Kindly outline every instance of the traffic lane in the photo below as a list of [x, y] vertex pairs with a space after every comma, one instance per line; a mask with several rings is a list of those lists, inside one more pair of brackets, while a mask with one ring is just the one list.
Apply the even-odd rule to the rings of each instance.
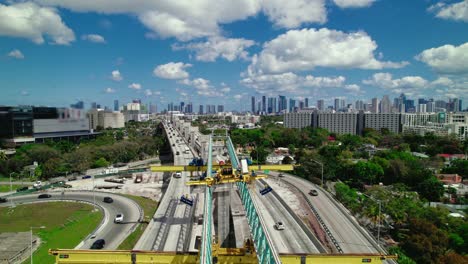
[[[294, 219], [289, 212], [280, 202], [277, 198], [270, 193], [262, 196], [256, 192], [256, 198], [259, 203], [264, 203], [268, 206], [265, 206], [271, 216], [268, 222], [269, 233], [281, 236], [287, 250], [287, 252], [282, 252], [278, 250], [279, 253], [320, 253], [318, 250], [298, 223]], [[274, 228], [274, 224], [280, 221], [283, 223], [285, 228], [284, 230], [277, 230]], [[257, 188], [259, 189], [263, 188], [263, 185], [256, 181]]]
[[[284, 174], [286, 176], [281, 179], [288, 181], [298, 188], [306, 194], [307, 198], [315, 208], [322, 219], [338, 242], [340, 246], [345, 253], [376, 253], [378, 252], [356, 227], [337, 207], [324, 192], [323, 190], [312, 183], [296, 177]], [[319, 196], [309, 196], [308, 193], [312, 189], [317, 190]]]
[[[90, 239], [91, 233], [86, 239], [80, 243], [79, 248], [85, 249], [89, 249], [92, 243], [97, 239], [102, 238], [106, 240], [105, 249], [116, 249], [121, 242], [125, 239], [136, 224], [140, 217], [140, 211], [138, 205], [128, 198], [122, 196], [109, 193], [104, 193], [96, 192], [95, 195], [96, 203], [104, 212], [104, 218], [100, 225], [93, 234], [96, 235], [96, 239]], [[94, 199], [92, 192], [70, 192], [64, 191], [63, 196], [61, 192], [48, 192], [53, 196], [50, 198], [38, 199], [38, 194], [25, 195], [13, 197], [10, 199], [16, 204], [33, 202], [64, 201], [68, 200], [83, 201], [93, 204]], [[113, 223], [116, 213], [123, 213], [125, 217], [124, 221], [129, 222], [126, 224], [117, 224]], [[115, 201], [112, 203], [104, 203], [103, 198], [107, 196], [110, 197]]]

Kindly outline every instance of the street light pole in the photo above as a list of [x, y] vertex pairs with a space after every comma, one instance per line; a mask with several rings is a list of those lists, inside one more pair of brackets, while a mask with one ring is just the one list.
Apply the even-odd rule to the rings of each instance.
[[9, 177], [10, 175], [10, 192], [12, 192], [12, 174], [15, 172], [11, 172], [13, 173], [10, 173]]
[[320, 165], [321, 165], [321, 186], [323, 189], [324, 177], [324, 167], [323, 163], [320, 162], [316, 160], [312, 159], [311, 160]]
[[381, 205], [382, 201], [372, 197], [363, 193], [361, 194], [363, 195], [378, 203], [379, 209], [378, 213], [378, 217], [377, 238], [377, 243], [379, 246], [380, 248], [380, 236], [381, 218]]
[[43, 229], [46, 227], [44, 226], [36, 227], [30, 226], [30, 263], [33, 264], [33, 235], [32, 230], [35, 229]]
[[96, 206], [95, 193], [95, 175], [91, 176], [93, 177], [93, 198], [94, 208], [95, 206], [94, 210], [96, 210]]

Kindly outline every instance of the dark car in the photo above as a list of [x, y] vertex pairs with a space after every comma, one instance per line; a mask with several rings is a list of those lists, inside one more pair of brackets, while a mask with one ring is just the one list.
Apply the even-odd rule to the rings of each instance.
[[49, 198], [53, 196], [50, 194], [40, 194], [38, 197], [38, 199], [40, 199]]
[[82, 176], [82, 179], [89, 179], [93, 177], [89, 175], [84, 175], [86, 176]]
[[25, 191], [29, 189], [28, 188], [27, 186], [22, 186], [24, 187], [17, 188], [16, 191], [19, 192]]
[[105, 240], [103, 239], [99, 239], [95, 241], [90, 248], [91, 249], [101, 249], [103, 248], [105, 244]]
[[73, 181], [77, 180], [77, 177], [75, 176], [71, 176], [73, 177], [68, 178], [68, 181]]
[[178, 150], [176, 153], [176, 155], [179, 155], [180, 154]]
[[0, 197], [0, 203], [4, 203], [8, 201], [8, 199], [3, 197]]
[[114, 200], [110, 197], [104, 197], [103, 202], [108, 203], [112, 203], [113, 201]]
[[318, 194], [317, 190], [313, 189], [309, 191], [309, 195], [316, 196], [318, 196]]

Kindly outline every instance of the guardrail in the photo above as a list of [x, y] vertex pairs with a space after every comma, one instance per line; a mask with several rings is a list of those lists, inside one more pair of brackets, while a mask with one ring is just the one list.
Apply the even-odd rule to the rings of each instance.
[[[212, 199], [212, 190], [210, 186], [206, 186], [205, 194], [204, 215], [202, 238], [200, 257], [200, 262], [204, 264], [211, 264], [213, 260], [212, 259]], [[207, 178], [211, 178], [212, 170], [212, 140], [211, 135], [209, 139], [209, 144], [207, 168]]]
[[[316, 246], [320, 253], [327, 253], [327, 252], [323, 246], [315, 236], [291, 208], [278, 194], [274, 189], [271, 193], [281, 204], [289, 213], [293, 218], [299, 225], [309, 238], [314, 244]], [[260, 181], [261, 183], [265, 185], [267, 181], [261, 180]], [[342, 253], [344, 252], [339, 252]]]

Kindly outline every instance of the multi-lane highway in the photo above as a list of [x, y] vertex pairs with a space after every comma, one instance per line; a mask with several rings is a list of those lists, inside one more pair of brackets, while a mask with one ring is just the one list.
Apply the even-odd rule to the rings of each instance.
[[[365, 232], [351, 217], [341, 205], [334, 201], [330, 195], [314, 184], [310, 182], [295, 176], [283, 173], [284, 177], [280, 180], [290, 184], [306, 195], [306, 199], [311, 203], [343, 251], [343, 253], [377, 253], [378, 251], [372, 242], [371, 244], [371, 239]], [[317, 196], [310, 196], [308, 194], [311, 189], [317, 190], [318, 194]], [[278, 173], [272, 172], [273, 176]]]
[[[170, 181], [164, 195], [152, 220], [142, 236], [136, 245], [134, 249], [145, 250], [168, 251], [177, 251], [181, 252], [188, 251], [192, 236], [193, 216], [197, 205], [189, 206], [179, 201], [181, 196], [185, 195], [196, 202], [198, 197], [194, 192], [190, 193], [190, 187], [185, 184], [189, 177], [189, 173], [185, 172], [181, 172], [181, 178], [173, 177], [172, 172]], [[176, 130], [165, 127], [174, 156], [174, 165], [185, 165], [189, 163], [193, 157], [192, 152], [185, 152], [186, 145]]]
[[[256, 191], [250, 193], [255, 194], [251, 197], [257, 201], [258, 209], [258, 213], [262, 214], [264, 220], [269, 233], [273, 240], [274, 245], [279, 253], [327, 253], [315, 238], [307, 235], [305, 231], [294, 218], [291, 210], [287, 208], [280, 201], [281, 198], [271, 193], [265, 195], [261, 195], [258, 190], [262, 189], [264, 184], [257, 182], [256, 187]], [[275, 226], [276, 222], [281, 222], [284, 226], [284, 230], [278, 230]]]
[[[97, 208], [103, 210], [104, 214], [103, 220], [98, 228], [76, 247], [79, 249], [89, 249], [93, 242], [97, 239], [105, 239], [106, 243], [104, 249], [112, 250], [117, 248], [120, 244], [134, 229], [139, 221], [143, 216], [143, 212], [139, 206], [132, 200], [123, 196], [109, 193], [95, 192], [94, 197], [92, 192], [65, 191], [63, 192], [49, 192], [52, 196], [51, 198], [41, 199], [37, 198], [39, 193], [34, 194], [8, 197], [9, 202], [0, 205], [6, 206], [10, 206], [12, 203], [16, 205], [27, 203], [38, 202], [63, 201], [71, 201], [69, 202], [81, 201], [93, 204], [95, 199]], [[114, 218], [119, 213], [124, 214], [124, 222], [118, 224], [114, 223]], [[113, 200], [112, 204], [103, 202], [104, 197], [111, 197]], [[40, 210], [39, 206], [36, 210]]]

